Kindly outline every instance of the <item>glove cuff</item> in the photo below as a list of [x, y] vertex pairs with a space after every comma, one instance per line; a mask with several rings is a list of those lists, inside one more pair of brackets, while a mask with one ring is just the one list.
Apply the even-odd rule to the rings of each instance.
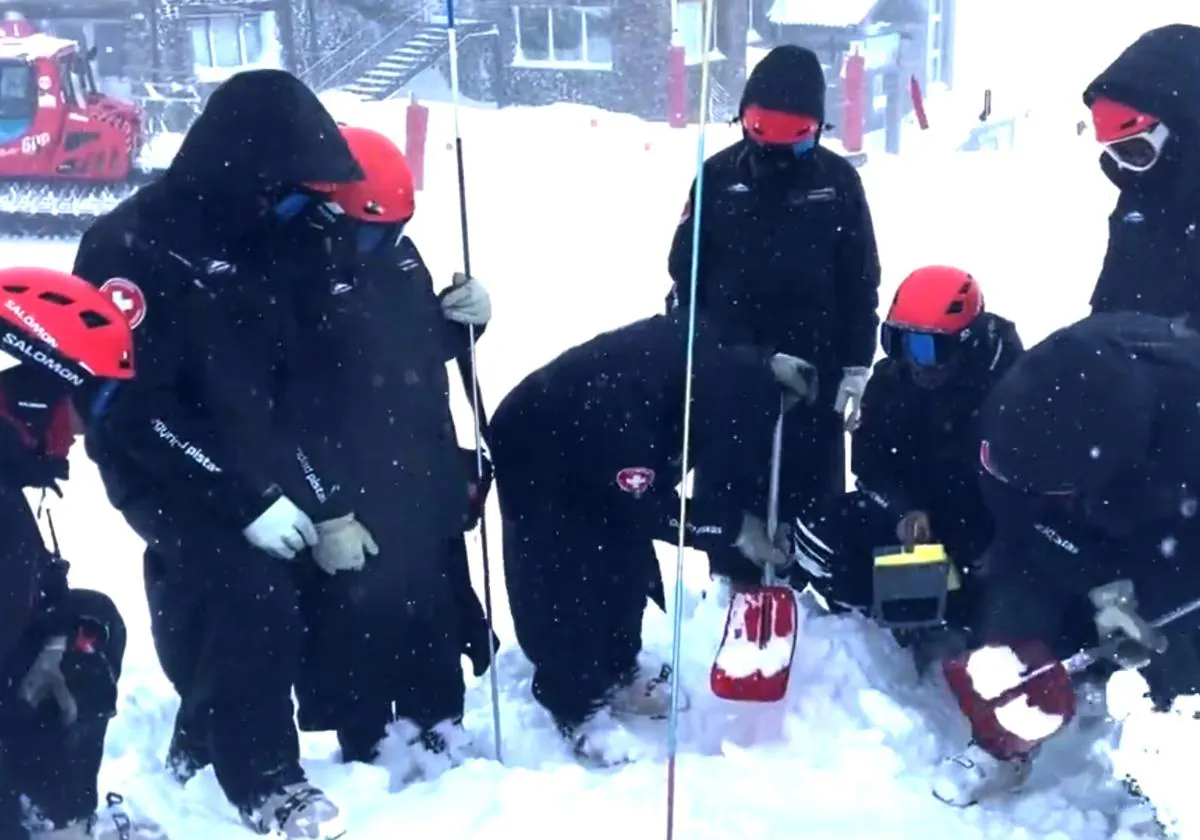
[[341, 516], [315, 523], [315, 528], [319, 534], [323, 535], [343, 529], [356, 521], [355, 514], [352, 512]]

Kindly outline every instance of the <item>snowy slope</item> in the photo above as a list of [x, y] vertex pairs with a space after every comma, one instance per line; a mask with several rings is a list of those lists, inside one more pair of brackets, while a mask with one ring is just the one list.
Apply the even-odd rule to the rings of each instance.
[[[952, 811], [931, 798], [927, 780], [931, 762], [961, 745], [965, 732], [941, 687], [919, 683], [906, 656], [883, 634], [856, 618], [813, 618], [805, 623], [788, 700], [774, 708], [735, 707], [710, 697], [706, 675], [721, 629], [722, 612], [699, 595], [708, 581], [702, 557], [689, 557], [682, 675], [695, 703], [682, 725], [677, 829], [684, 838], [798, 834], [808, 839], [1130, 838], [1114, 830], [1124, 801], [1102, 751], [1069, 760], [1047, 756], [1067, 779], [1036, 778], [1028, 796], [967, 811]], [[574, 342], [658, 309], [667, 290], [664, 256], [693, 171], [696, 136], [570, 105], [550, 109], [473, 112], [464, 115], [474, 271], [492, 290], [496, 317], [480, 347], [481, 388], [490, 406], [526, 372]], [[402, 749], [389, 750], [385, 767], [338, 767], [331, 735], [303, 740], [311, 775], [346, 809], [353, 838], [421, 836], [492, 838], [568, 830], [573, 838], [660, 837], [665, 823], [664, 733], [660, 723], [613, 733], [613, 744], [642, 759], [618, 771], [588, 772], [570, 761], [529, 692], [529, 666], [511, 643], [497, 544], [492, 547], [500, 635], [507, 641], [499, 661], [507, 764], [492, 761], [487, 682], [471, 681], [467, 725], [481, 757], [432, 781], [397, 789], [409, 765]], [[1102, 253], [1110, 194], [1094, 165], [1094, 149], [1083, 143], [1057, 158], [1052, 172], [1032, 157], [984, 155], [874, 162], [865, 171], [886, 272], [883, 307], [903, 274], [923, 262], [957, 262], [977, 273], [993, 309], [1018, 320], [1029, 343], [1081, 314]], [[247, 838], [207, 773], [181, 793], [160, 771], [176, 702], [153, 657], [141, 584], [141, 545], [106, 504], [96, 473], [80, 450], [66, 500], [55, 505], [58, 528], [75, 581], [113, 594], [131, 626], [121, 710], [110, 732], [104, 782], [165, 823], [175, 838]], [[461, 266], [449, 113], [438, 107], [431, 121], [428, 180], [411, 231], [438, 278]], [[0, 249], [0, 264], [39, 263], [69, 268], [71, 247], [8, 241]], [[1172, 746], [1171, 760], [1184, 763], [1182, 747], [1197, 732], [1142, 715], [1130, 724], [1150, 746]], [[1186, 798], [1172, 791], [1162, 756], [1146, 757], [1139, 747], [1123, 758], [1185, 816]], [[341, 101], [339, 117], [387, 130], [404, 125], [402, 106], [390, 103], [364, 107]], [[669, 621], [653, 609], [644, 623], [647, 648], [663, 657], [670, 648]], [[675, 557], [664, 547], [669, 592]], [[714, 128], [711, 152], [730, 135]], [[471, 427], [459, 403], [462, 435]]]

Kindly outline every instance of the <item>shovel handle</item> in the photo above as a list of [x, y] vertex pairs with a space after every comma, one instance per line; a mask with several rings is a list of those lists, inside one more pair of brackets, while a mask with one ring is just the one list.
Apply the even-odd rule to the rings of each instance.
[[[779, 527], [780, 484], [781, 480], [783, 425], [786, 408], [785, 400], [781, 398], [780, 411], [776, 421], [773, 434], [770, 467], [768, 502], [766, 523], [768, 539], [774, 543]], [[774, 585], [774, 570], [768, 565], [764, 572], [764, 584]]]

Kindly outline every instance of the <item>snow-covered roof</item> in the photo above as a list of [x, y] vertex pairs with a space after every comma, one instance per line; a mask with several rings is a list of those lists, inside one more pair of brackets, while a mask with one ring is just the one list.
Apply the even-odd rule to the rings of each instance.
[[26, 37], [14, 38], [0, 37], [0, 60], [19, 60], [23, 61], [40, 58], [50, 58], [55, 56], [62, 50], [74, 47], [74, 42], [66, 39], [58, 38], [42, 33], [38, 33]]
[[866, 18], [880, 0], [774, 0], [768, 14], [769, 21], [778, 25], [802, 25], [832, 27], [844, 27], [860, 25]]

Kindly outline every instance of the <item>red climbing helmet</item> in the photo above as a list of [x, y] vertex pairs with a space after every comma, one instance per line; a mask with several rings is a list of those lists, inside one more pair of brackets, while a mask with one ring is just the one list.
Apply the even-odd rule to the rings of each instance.
[[341, 206], [347, 216], [364, 222], [393, 223], [409, 221], [415, 212], [415, 193], [413, 176], [405, 156], [391, 140], [381, 133], [362, 127], [341, 126], [340, 130], [351, 151], [364, 173], [365, 179], [355, 182], [333, 185], [330, 194], [331, 199]]
[[63, 272], [38, 267], [17, 267], [0, 270], [0, 368], [8, 369], [24, 363], [39, 366], [71, 387], [81, 386], [91, 377], [125, 380], [134, 376], [132, 327], [107, 295], [80, 278]]
[[881, 330], [881, 343], [887, 356], [905, 361], [916, 367], [936, 367], [945, 365], [952, 361], [970, 335], [970, 328], [984, 311], [984, 299], [979, 285], [969, 273], [955, 267], [935, 265], [916, 269], [900, 284]]

